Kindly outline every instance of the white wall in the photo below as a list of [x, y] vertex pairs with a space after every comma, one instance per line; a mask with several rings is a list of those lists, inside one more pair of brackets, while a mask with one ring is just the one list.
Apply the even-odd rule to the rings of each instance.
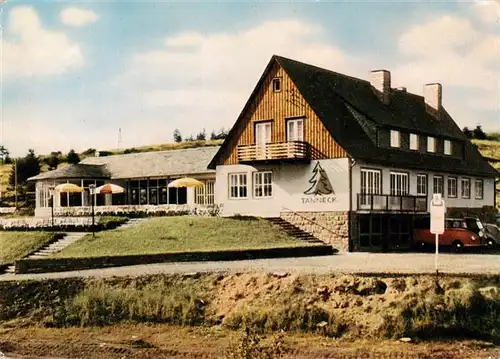
[[[437, 172], [410, 170], [402, 168], [391, 168], [359, 162], [356, 162], [353, 168], [353, 180], [352, 184], [353, 192], [353, 209], [357, 209], [357, 194], [360, 193], [361, 186], [360, 181], [360, 174], [361, 168], [378, 169], [382, 170], [382, 194], [390, 194], [390, 172], [393, 171], [409, 172], [409, 187], [410, 195], [417, 195], [417, 174], [427, 174], [427, 182], [428, 202], [432, 198], [433, 186], [433, 176], [438, 175], [443, 176], [444, 189], [445, 195], [445, 203], [448, 208], [458, 207], [471, 208], [480, 208], [487, 205], [494, 206], [494, 179], [490, 178], [484, 178]], [[448, 189], [447, 180], [448, 176], [457, 177], [457, 198], [448, 198]], [[470, 178], [470, 199], [461, 198], [461, 178]], [[483, 179], [484, 187], [484, 195], [482, 200], [475, 199], [475, 188], [474, 186], [476, 178]]]
[[[217, 166], [215, 189], [215, 203], [224, 205], [222, 215], [250, 215], [266, 217], [277, 217], [283, 211], [290, 210], [302, 212], [309, 211], [349, 211], [349, 167], [348, 158], [313, 161], [309, 164], [283, 164], [251, 166], [247, 165], [237, 165]], [[259, 170], [264, 171], [271, 170], [273, 174], [273, 193], [272, 198], [254, 198], [253, 193], [253, 177], [252, 173]], [[248, 189], [248, 197], [243, 199], [229, 199], [229, 184], [228, 173], [247, 173]], [[318, 161], [331, 185], [332, 194], [304, 194], [312, 185], [309, 181], [314, 175], [313, 171]]]

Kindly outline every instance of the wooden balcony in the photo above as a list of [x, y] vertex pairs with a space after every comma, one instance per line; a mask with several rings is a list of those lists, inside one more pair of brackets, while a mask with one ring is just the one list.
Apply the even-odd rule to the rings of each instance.
[[269, 162], [279, 162], [283, 161], [298, 162], [309, 162], [311, 157], [310, 154], [310, 147], [308, 143], [301, 141], [287, 141], [289, 142], [269, 143], [262, 145], [242, 145], [238, 146], [238, 163], [249, 163], [258, 161]]
[[370, 194], [357, 194], [357, 212], [400, 212], [423, 213], [427, 213], [428, 211], [427, 196], [418, 196], [404, 195], [400, 196], [396, 195]]

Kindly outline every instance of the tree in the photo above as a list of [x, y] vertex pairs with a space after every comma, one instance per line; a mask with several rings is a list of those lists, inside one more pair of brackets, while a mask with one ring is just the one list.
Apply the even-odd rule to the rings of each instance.
[[204, 128], [203, 131], [198, 133], [196, 137], [196, 140], [205, 141], [206, 139], [206, 132]]
[[23, 158], [18, 159], [16, 164], [13, 165], [9, 178], [9, 182], [11, 186], [15, 186], [16, 182], [15, 179], [16, 167], [17, 165], [17, 185], [25, 185], [28, 178], [38, 175], [40, 172], [40, 162], [33, 149], [30, 149], [27, 155]]
[[475, 129], [471, 132], [473, 132], [473, 138], [478, 139], [486, 139], [487, 137], [485, 133], [482, 129], [481, 125], [477, 125]]
[[311, 183], [311, 187], [303, 193], [309, 195], [319, 195], [317, 194], [325, 195], [332, 194], [333, 190], [327, 175], [323, 168], [321, 166], [318, 161], [313, 170], [313, 175], [309, 181]]
[[60, 162], [61, 151], [56, 151], [58, 152], [51, 152], [50, 156], [49, 157], [45, 159], [45, 163], [48, 165], [48, 169], [51, 170], [52, 170], [56, 169]]
[[68, 153], [66, 157], [66, 161], [70, 164], [76, 164], [80, 162], [80, 159], [78, 154], [72, 149], [68, 152]]
[[464, 127], [462, 131], [463, 131], [463, 132], [467, 138], [471, 139], [473, 135], [472, 131], [467, 127]]
[[227, 137], [228, 133], [223, 127], [217, 134], [214, 129], [214, 131], [212, 131], [210, 139], [213, 140], [225, 139]]
[[7, 159], [9, 158], [9, 151], [4, 147], [6, 146], [1, 145], [0, 148], [0, 157], [2, 165], [7, 163], [6, 160]]
[[175, 129], [173, 133], [173, 138], [176, 143], [179, 143], [183, 141], [181, 140], [183, 140], [180, 132], [179, 129]]

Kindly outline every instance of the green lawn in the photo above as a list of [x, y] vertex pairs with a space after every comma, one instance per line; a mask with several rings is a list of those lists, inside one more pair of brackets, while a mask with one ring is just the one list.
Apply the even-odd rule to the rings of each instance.
[[48, 232], [6, 231], [0, 231], [0, 264], [3, 264], [12, 262], [23, 257], [32, 251], [40, 247], [52, 239], [53, 234]]
[[242, 219], [211, 217], [195, 217], [182, 216], [178, 217], [165, 217], [151, 219], [134, 227], [114, 230], [97, 233], [95, 238], [89, 235], [52, 256], [57, 257], [91, 257], [113, 255], [151, 254], [173, 252], [222, 250], [233, 249], [251, 249], [281, 247], [302, 246], [308, 244], [288, 236], [265, 220], [259, 219]]

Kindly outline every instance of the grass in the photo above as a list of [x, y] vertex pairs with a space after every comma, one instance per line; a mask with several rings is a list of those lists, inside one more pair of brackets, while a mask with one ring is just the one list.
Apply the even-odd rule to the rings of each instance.
[[2, 231], [0, 234], [0, 264], [10, 263], [15, 260], [23, 257], [32, 251], [39, 248], [52, 239], [53, 235], [52, 233], [42, 232], [28, 232]]
[[163, 217], [151, 219], [134, 227], [103, 232], [97, 234], [94, 239], [90, 234], [53, 256], [56, 257], [90, 257], [120, 255], [133, 255], [178, 252], [251, 249], [301, 246], [307, 244], [288, 236], [282, 231], [277, 229], [265, 220], [253, 218], [240, 218], [199, 217], [182, 216], [178, 217]]

